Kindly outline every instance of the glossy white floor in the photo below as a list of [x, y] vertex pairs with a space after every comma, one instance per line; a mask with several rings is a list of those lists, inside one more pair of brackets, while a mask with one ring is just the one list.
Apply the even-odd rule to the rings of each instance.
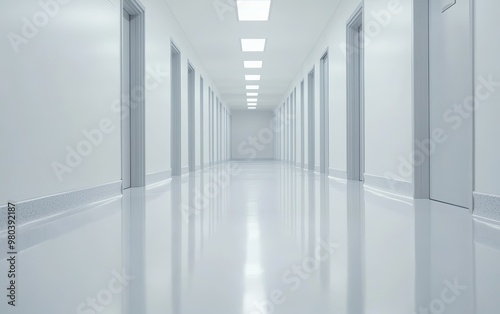
[[[437, 313], [470, 314], [491, 314], [500, 312], [500, 227], [491, 222], [476, 220], [464, 210], [441, 204], [400, 198], [364, 188], [358, 183], [335, 180], [279, 163], [233, 163], [144, 189], [131, 189], [124, 197], [73, 211], [63, 216], [23, 227], [18, 234], [23, 250], [18, 257], [18, 305], [14, 310], [6, 305], [6, 297], [0, 304], [0, 313], [32, 313], [63, 314], [76, 313], [249, 314], [268, 313], [301, 314], [307, 313], [388, 314]], [[0, 256], [1, 279], [5, 287], [6, 256]]]

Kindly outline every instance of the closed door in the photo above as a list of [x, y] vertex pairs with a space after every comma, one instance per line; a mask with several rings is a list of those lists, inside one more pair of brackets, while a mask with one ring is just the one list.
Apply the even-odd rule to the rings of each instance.
[[467, 208], [472, 206], [473, 144], [473, 113], [467, 109], [470, 105], [473, 98], [472, 22], [471, 13], [471, 0], [444, 0], [430, 2], [430, 144], [426, 143], [422, 145], [422, 150], [430, 155], [430, 199]]

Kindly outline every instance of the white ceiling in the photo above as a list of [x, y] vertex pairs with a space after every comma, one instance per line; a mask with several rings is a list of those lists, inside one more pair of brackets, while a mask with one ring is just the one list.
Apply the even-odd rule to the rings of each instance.
[[[258, 104], [258, 109], [272, 109], [278, 105], [311, 50], [337, 7], [339, 0], [272, 0], [269, 22], [238, 22], [235, 0], [165, 0], [170, 8], [221, 94], [222, 101], [232, 109], [247, 109], [246, 85], [256, 83], [245, 81], [245, 74], [261, 74]], [[265, 52], [242, 52], [240, 38], [267, 38]], [[243, 60], [263, 60], [263, 69], [244, 69]]]

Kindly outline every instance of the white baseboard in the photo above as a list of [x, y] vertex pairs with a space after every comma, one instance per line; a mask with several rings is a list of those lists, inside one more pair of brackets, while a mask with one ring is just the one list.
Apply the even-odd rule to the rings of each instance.
[[364, 184], [365, 186], [384, 191], [390, 193], [407, 197], [413, 198], [413, 184], [410, 182], [399, 180], [373, 175], [365, 174], [364, 176], [365, 180]]
[[342, 179], [346, 180], [347, 178], [347, 172], [343, 170], [333, 169], [335, 168], [330, 168], [329, 171], [329, 176], [336, 178]]
[[[252, 159], [246, 158], [234, 158], [232, 159], [224, 162], [236, 161], [234, 162], [253, 162], [270, 161], [276, 161], [276, 159], [272, 158], [256, 158]], [[282, 162], [287, 163], [287, 162], [282, 161]]]
[[492, 248], [496, 250], [500, 250], [500, 222], [496, 220], [475, 216], [473, 220], [474, 222], [474, 242]]
[[166, 170], [168, 171], [163, 171], [155, 173], [147, 174], [146, 177], [146, 184], [147, 186], [158, 183], [164, 181], [165, 181], [171, 178], [171, 170]]
[[[121, 195], [122, 181], [118, 181], [112, 183], [80, 190], [72, 191], [44, 197], [15, 203], [16, 207], [16, 215], [17, 227], [46, 218], [62, 214], [70, 210], [92, 203], [110, 199]], [[0, 208], [0, 231], [7, 230], [7, 217], [6, 213], [7, 205], [2, 205]]]
[[[121, 201], [121, 197], [115, 197], [112, 201], [106, 200], [102, 201], [100, 206], [94, 203], [85, 205], [74, 209], [69, 210], [63, 213], [27, 223], [23, 226], [22, 235], [23, 244], [20, 252], [31, 249], [41, 243], [61, 236], [72, 232], [90, 224], [101, 220], [114, 214], [120, 214], [122, 210]], [[0, 260], [7, 258], [7, 250], [0, 250]], [[5, 236], [6, 230], [0, 231], [0, 237]]]
[[500, 196], [496, 195], [492, 195], [474, 192], [474, 206], [473, 215], [494, 220], [500, 221]]

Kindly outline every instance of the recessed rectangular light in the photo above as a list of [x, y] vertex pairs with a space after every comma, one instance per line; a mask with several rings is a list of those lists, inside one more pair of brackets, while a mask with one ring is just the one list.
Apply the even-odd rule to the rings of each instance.
[[244, 67], [248, 69], [258, 68], [262, 68], [263, 64], [263, 61], [244, 61]]
[[248, 96], [246, 97], [257, 97], [258, 95], [258, 93], [253, 92], [249, 92], [245, 94]]
[[256, 107], [257, 105], [257, 103], [248, 103], [247, 105], [250, 107]]
[[254, 110], [258, 108], [255, 107], [248, 107], [249, 110]]
[[256, 98], [248, 98], [247, 101], [248, 102], [252, 103], [253, 101], [253, 103], [257, 102], [258, 99]]
[[261, 75], [245, 75], [245, 80], [250, 81], [259, 81], [261, 79]]
[[267, 39], [241, 39], [241, 47], [243, 52], [262, 52], [265, 50], [266, 40]]
[[246, 89], [249, 90], [259, 90], [259, 85], [246, 85]]
[[269, 17], [271, 2], [270, 0], [238, 0], [237, 5], [238, 17], [239, 21], [268, 21]]

